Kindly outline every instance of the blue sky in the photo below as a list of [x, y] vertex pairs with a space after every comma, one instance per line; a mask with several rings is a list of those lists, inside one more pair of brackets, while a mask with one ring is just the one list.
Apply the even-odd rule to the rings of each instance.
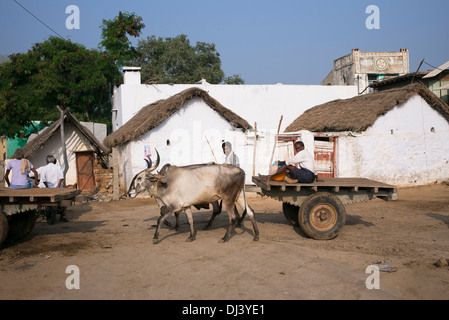
[[[180, 34], [186, 34], [193, 45], [198, 41], [214, 43], [221, 55], [223, 69], [226, 75], [240, 74], [247, 84], [272, 84], [280, 82], [286, 84], [319, 84], [331, 70], [335, 59], [350, 53], [352, 48], [358, 48], [362, 51], [397, 51], [401, 48], [410, 48], [410, 71], [415, 71], [423, 58], [426, 63], [437, 67], [449, 60], [449, 41], [447, 37], [449, 0], [319, 0], [315, 1], [285, 0], [270, 1], [260, 0], [192, 0], [188, 1], [174, 0], [155, 1], [151, 0], [80, 0], [16, 0], [58, 33], [89, 48], [97, 48], [101, 36], [100, 27], [102, 19], [112, 19], [121, 11], [134, 12], [142, 17], [145, 25], [141, 39], [154, 35], [158, 37], [174, 37]], [[34, 43], [46, 40], [53, 32], [39, 22], [12, 0], [0, 0], [0, 54], [5, 55], [18, 52], [26, 52]], [[66, 28], [66, 8], [70, 5], [77, 5], [80, 11], [80, 30]], [[370, 15], [364, 12], [369, 5], [377, 5], [380, 11], [380, 29], [368, 30], [364, 23]], [[428, 70], [431, 66], [424, 64], [420, 70]]]

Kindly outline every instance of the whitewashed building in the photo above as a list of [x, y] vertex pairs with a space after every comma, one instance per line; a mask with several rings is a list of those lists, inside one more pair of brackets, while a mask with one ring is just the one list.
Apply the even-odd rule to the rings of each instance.
[[[108, 150], [117, 147], [119, 158], [119, 168], [122, 192], [129, 185], [133, 176], [145, 168], [145, 156], [150, 155], [155, 159], [155, 147], [161, 156], [161, 167], [166, 163], [178, 165], [213, 162], [223, 163], [224, 155], [221, 147], [222, 141], [230, 141], [240, 161], [240, 166], [246, 171], [246, 183], [251, 184], [251, 175], [259, 173], [266, 174], [270, 166], [270, 162], [282, 158], [292, 151], [288, 144], [280, 141], [272, 159], [273, 144], [279, 127], [281, 133], [290, 122], [310, 107], [335, 99], [352, 97], [357, 94], [356, 86], [266, 85], [212, 85], [203, 80], [196, 84], [186, 85], [155, 85], [141, 84], [140, 75], [140, 68], [124, 68], [124, 84], [114, 90], [112, 120], [114, 132], [103, 141]], [[301, 137], [301, 133], [295, 133], [295, 138]]]
[[112, 117], [113, 131], [119, 128], [134, 116], [143, 107], [162, 99], [166, 99], [184, 90], [195, 87], [203, 90], [225, 107], [237, 114], [244, 119], [252, 126], [257, 122], [257, 128], [263, 130], [277, 130], [280, 117], [283, 116], [283, 121], [280, 128], [282, 132], [291, 121], [299, 116], [306, 110], [314, 106], [337, 99], [344, 99], [353, 97], [357, 95], [357, 87], [353, 85], [330, 86], [314, 85], [286, 85], [282, 84], [260, 85], [238, 85], [210, 84], [204, 79], [195, 84], [141, 84], [140, 67], [124, 67], [124, 83], [114, 90]]
[[315, 137], [315, 145], [328, 145], [330, 156], [326, 158], [328, 165], [334, 169], [331, 176], [340, 177], [360, 177], [372, 179], [400, 186], [422, 185], [442, 181], [449, 180], [449, 107], [422, 84], [413, 84], [404, 87], [358, 96], [350, 99], [338, 100], [315, 106], [300, 116], [287, 127], [285, 131], [309, 130], [313, 132]]
[[186, 165], [211, 162], [222, 163], [224, 155], [221, 146], [223, 141], [231, 142], [237, 154], [240, 154], [241, 165], [245, 166], [243, 147], [246, 143], [246, 133], [252, 128], [247, 121], [225, 107], [202, 90], [198, 88], [189, 88], [167, 99], [160, 100], [144, 107], [132, 118], [105, 139], [104, 144], [108, 149], [117, 148], [118, 152], [122, 188], [129, 185], [134, 175], [146, 167], [146, 158], [151, 157], [152, 161], [156, 161], [156, 149], [160, 156], [160, 168], [167, 163], [174, 165]]

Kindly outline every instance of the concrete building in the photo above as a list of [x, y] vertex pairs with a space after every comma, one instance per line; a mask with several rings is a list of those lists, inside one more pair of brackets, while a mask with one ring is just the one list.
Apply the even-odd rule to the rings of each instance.
[[332, 70], [321, 83], [323, 85], [355, 85], [358, 89], [358, 93], [367, 93], [372, 91], [368, 86], [375, 81], [379, 81], [386, 77], [399, 76], [409, 73], [409, 54], [408, 49], [404, 48], [397, 52], [362, 52], [358, 49], [352, 49], [351, 53], [335, 60], [334, 65]]
[[433, 93], [447, 104], [449, 104], [449, 91], [448, 87], [449, 83], [449, 70], [443, 70], [435, 76], [425, 77], [430, 74], [431, 70], [427, 71], [422, 71], [409, 73], [401, 76], [384, 78], [383, 80], [371, 83], [370, 88], [375, 92], [392, 89], [393, 88], [398, 88], [414, 83], [419, 82], [423, 84], [430, 89]]

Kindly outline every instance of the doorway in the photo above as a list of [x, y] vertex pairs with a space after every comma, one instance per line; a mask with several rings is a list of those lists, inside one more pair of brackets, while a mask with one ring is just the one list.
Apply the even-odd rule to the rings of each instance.
[[93, 191], [95, 188], [94, 165], [94, 151], [83, 151], [81, 152], [76, 152], [76, 161], [77, 179], [77, 183], [78, 189], [81, 189], [83, 191]]
[[314, 156], [317, 173], [317, 177], [335, 177], [335, 159], [334, 159], [336, 143], [336, 138], [332, 137], [319, 137], [315, 136], [314, 147]]

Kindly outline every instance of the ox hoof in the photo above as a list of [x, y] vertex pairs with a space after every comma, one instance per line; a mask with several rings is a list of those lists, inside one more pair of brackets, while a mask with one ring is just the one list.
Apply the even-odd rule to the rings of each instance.
[[202, 228], [204, 230], [210, 230], [210, 225], [207, 225]]
[[196, 230], [195, 233], [192, 235], [188, 237], [186, 241], [188, 242], [192, 242], [192, 241], [196, 240]]
[[253, 239], [253, 241], [259, 241], [259, 236], [255, 236]]
[[159, 243], [159, 239], [153, 239], [153, 244], [158, 244]]
[[226, 238], [223, 238], [219, 240], [219, 243], [224, 243], [228, 241], [230, 239]]

